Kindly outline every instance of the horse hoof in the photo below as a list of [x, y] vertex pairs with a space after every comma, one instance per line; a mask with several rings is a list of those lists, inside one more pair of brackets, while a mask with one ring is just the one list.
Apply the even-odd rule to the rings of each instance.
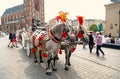
[[38, 60], [34, 59], [34, 63], [37, 63], [37, 61]]
[[57, 68], [53, 68], [53, 71], [57, 71]]
[[57, 60], [59, 60], [58, 56], [56, 59]]
[[68, 62], [68, 66], [71, 66], [70, 62], [69, 64]]
[[51, 75], [53, 73], [49, 72], [46, 72], [46, 75]]
[[68, 71], [69, 69], [69, 67], [65, 67], [65, 70]]
[[43, 60], [40, 60], [40, 63], [43, 63]]

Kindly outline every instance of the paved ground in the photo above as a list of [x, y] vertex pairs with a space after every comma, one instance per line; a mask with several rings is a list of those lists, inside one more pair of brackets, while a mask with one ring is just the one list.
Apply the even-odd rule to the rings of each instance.
[[72, 55], [71, 60], [72, 66], [71, 66], [69, 71], [65, 71], [64, 68], [64, 61], [65, 61], [64, 57], [64, 53], [61, 55], [59, 55], [60, 59], [57, 62], [58, 71], [53, 73], [51, 76], [47, 76], [45, 73], [45, 69], [43, 65], [44, 64], [35, 65], [33, 62], [33, 54], [31, 57], [27, 57], [25, 51], [25, 49], [24, 51], [19, 43], [19, 48], [8, 48], [7, 46], [8, 42], [9, 44], [8, 37], [2, 37], [4, 38], [0, 38], [0, 74], [0, 79], [120, 79], [120, 50], [119, 50], [104, 48], [103, 49], [105, 53], [105, 57], [103, 59], [102, 55], [99, 57], [98, 58], [95, 54], [95, 47], [92, 54], [89, 53], [88, 46], [84, 49], [83, 50], [82, 45], [78, 45], [76, 50]]

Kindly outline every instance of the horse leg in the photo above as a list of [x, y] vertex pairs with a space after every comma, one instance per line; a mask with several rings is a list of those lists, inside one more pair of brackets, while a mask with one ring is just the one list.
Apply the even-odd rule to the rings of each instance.
[[32, 53], [34, 54], [34, 62], [37, 63], [38, 62], [37, 59], [36, 53]]
[[39, 54], [40, 63], [43, 63], [42, 56], [42, 49], [41, 51], [40, 49]]
[[55, 56], [56, 60], [59, 60], [58, 54]]
[[55, 63], [58, 57], [58, 55], [56, 55], [56, 57], [55, 55], [53, 59], [53, 63], [52, 67], [53, 71], [57, 71], [57, 69]]
[[68, 58], [68, 66], [71, 66], [70, 60], [71, 54], [73, 52], [69, 51]]
[[85, 43], [83, 39], [83, 49], [85, 49]]
[[65, 60], [66, 58], [65, 63], [65, 70], [68, 71], [69, 70], [68, 61], [69, 50], [66, 48], [65, 49]]
[[51, 75], [52, 74], [51, 63], [52, 59], [52, 55], [48, 55], [47, 64], [46, 73], [47, 75]]

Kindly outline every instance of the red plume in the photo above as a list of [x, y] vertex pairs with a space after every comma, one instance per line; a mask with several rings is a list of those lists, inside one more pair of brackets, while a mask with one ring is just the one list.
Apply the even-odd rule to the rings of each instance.
[[60, 16], [56, 16], [56, 21], [58, 21], [62, 18]]
[[82, 19], [85, 17], [81, 16], [77, 16], [78, 21], [80, 25], [83, 25], [84, 20]]

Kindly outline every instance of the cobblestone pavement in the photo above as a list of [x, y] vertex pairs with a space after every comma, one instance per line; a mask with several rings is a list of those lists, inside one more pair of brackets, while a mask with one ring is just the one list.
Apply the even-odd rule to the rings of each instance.
[[33, 55], [30, 56], [32, 57], [27, 57], [25, 50], [24, 51], [19, 43], [19, 48], [11, 48], [7, 47], [7, 45], [9, 42], [8, 37], [3, 37], [5, 38], [0, 38], [0, 75], [0, 79], [120, 79], [120, 61], [119, 63], [120, 57], [120, 50], [111, 49], [105, 48], [101, 48], [103, 49], [105, 53], [105, 57], [102, 57], [102, 55], [99, 57], [96, 56], [95, 51], [95, 47], [92, 54], [89, 53], [88, 47], [87, 45], [85, 50], [84, 48], [83, 50], [82, 45], [78, 45], [76, 50], [73, 54], [72, 52], [71, 60], [71, 64], [70, 69], [69, 71], [65, 71], [64, 68], [65, 57], [64, 56], [64, 50], [62, 55], [59, 55], [60, 60], [58, 60], [56, 66], [57, 64], [58, 71], [53, 73], [51, 76], [47, 76], [45, 73], [45, 69], [44, 64], [40, 64], [36, 65], [33, 63]]

